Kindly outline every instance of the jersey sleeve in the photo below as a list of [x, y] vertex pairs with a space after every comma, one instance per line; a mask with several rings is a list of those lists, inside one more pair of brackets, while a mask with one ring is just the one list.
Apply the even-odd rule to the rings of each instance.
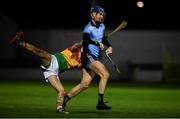
[[90, 36], [91, 32], [91, 26], [88, 25], [84, 28], [83, 33], [83, 44], [82, 42], [83, 47], [87, 47], [88, 44], [93, 44], [97, 46], [99, 46], [99, 42], [91, 40]]
[[82, 45], [85, 46], [87, 46], [89, 44], [93, 44], [97, 46], [99, 46], [100, 45], [98, 41], [94, 41], [90, 39], [90, 35], [87, 33], [83, 33], [83, 41]]

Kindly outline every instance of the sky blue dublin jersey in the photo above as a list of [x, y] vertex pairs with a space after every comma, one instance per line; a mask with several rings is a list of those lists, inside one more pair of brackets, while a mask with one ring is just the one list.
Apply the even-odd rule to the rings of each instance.
[[[102, 40], [104, 35], [105, 29], [105, 25], [103, 23], [99, 23], [101, 24], [97, 27], [91, 24], [93, 23], [89, 22], [85, 27], [83, 31], [83, 33], [88, 33], [90, 35], [90, 39], [96, 41], [101, 42], [102, 44]], [[99, 49], [100, 51], [99, 47], [93, 44], [90, 44], [88, 45], [89, 53], [92, 54], [97, 57], [99, 56]]]

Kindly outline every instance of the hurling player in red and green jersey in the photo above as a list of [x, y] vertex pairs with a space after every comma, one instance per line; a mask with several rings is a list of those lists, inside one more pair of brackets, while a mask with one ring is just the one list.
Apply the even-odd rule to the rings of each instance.
[[70, 47], [60, 52], [57, 52], [53, 54], [51, 54], [46, 51], [31, 44], [27, 42], [25, 42], [24, 37], [23, 39], [24, 34], [23, 32], [19, 32], [12, 38], [11, 42], [16, 45], [19, 46], [20, 46], [36, 55], [37, 56], [41, 59], [41, 67], [42, 67], [44, 71], [43, 73], [46, 80], [46, 81], [50, 83], [56, 91], [57, 92], [56, 107], [56, 111], [68, 114], [67, 113], [63, 107], [63, 103], [65, 92], [64, 88], [60, 80], [59, 79], [58, 73], [64, 72], [70, 69], [76, 68], [81, 66], [80, 57], [80, 50], [82, 42], [76, 43]]

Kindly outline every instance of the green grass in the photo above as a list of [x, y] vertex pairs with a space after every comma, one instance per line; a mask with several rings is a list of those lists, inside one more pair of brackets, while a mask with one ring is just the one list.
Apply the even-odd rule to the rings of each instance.
[[[180, 117], [180, 90], [179, 86], [163, 84], [155, 84], [121, 83], [122, 82], [116, 83], [108, 83], [106, 93], [104, 98], [108, 101], [113, 108], [109, 111], [97, 111], [95, 108], [97, 101], [97, 82], [93, 83], [88, 89], [76, 97], [71, 100], [68, 104], [67, 110], [71, 114], [67, 115], [55, 112], [55, 105], [56, 93], [52, 87], [48, 84], [42, 81], [36, 82], [22, 81], [24, 82], [16, 81], [8, 81], [10, 82], [0, 81], [0, 117], [6, 118], [9, 117], [26, 117], [30, 118], [37, 117], [51, 117], [55, 118], [62, 117], [70, 118], [77, 117], [75, 118], [86, 117], [90, 118], [92, 117], [97, 118], [112, 117], [121, 118], [125, 117], [130, 118], [141, 118], [139, 117], [148, 118], [158, 117], [165, 118], [169, 118]], [[66, 90], [68, 90], [76, 84], [75, 82], [71, 83], [71, 82], [64, 83]]]

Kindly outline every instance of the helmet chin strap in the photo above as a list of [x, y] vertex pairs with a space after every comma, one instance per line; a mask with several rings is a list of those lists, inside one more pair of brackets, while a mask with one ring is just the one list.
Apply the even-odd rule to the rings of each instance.
[[97, 26], [101, 23], [103, 22], [98, 22], [93, 19], [91, 20], [94, 25]]

